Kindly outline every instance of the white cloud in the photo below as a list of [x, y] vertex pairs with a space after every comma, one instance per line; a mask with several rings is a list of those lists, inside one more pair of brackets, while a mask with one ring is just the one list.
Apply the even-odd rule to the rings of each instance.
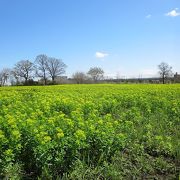
[[108, 53], [98, 52], [96, 52], [95, 55], [96, 58], [100, 58], [100, 59], [105, 57], [109, 55]]
[[148, 19], [150, 19], [152, 16], [153, 15], [149, 14], [145, 17]]
[[178, 12], [178, 8], [175, 8], [175, 9], [165, 14], [167, 16], [173, 17], [180, 16], [180, 12]]

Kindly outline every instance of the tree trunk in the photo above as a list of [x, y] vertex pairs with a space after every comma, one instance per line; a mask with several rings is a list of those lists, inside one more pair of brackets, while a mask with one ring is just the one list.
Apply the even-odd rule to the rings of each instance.
[[29, 78], [25, 77], [25, 85], [29, 84], [28, 83], [28, 79]]
[[52, 77], [52, 81], [54, 84], [55, 80], [55, 77], [53, 75]]
[[163, 84], [165, 84], [165, 76], [163, 74]]
[[44, 78], [43, 76], [44, 80], [44, 85], [47, 85], [46, 75], [44, 71]]
[[44, 81], [44, 85], [47, 85], [47, 81], [45, 77]]

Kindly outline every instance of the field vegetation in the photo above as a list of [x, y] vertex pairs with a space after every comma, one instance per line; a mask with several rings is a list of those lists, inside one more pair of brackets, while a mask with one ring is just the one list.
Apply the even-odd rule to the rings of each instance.
[[179, 175], [180, 159], [180, 85], [98, 85], [68, 85], [36, 87], [0, 87], [0, 179], [6, 178], [15, 179], [123, 179], [178, 179]]

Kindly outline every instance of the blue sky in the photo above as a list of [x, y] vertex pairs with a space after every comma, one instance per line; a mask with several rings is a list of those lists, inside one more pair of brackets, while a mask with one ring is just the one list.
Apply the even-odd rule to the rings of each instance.
[[155, 76], [157, 72], [157, 66], [160, 62], [164, 61], [168, 63], [172, 66], [174, 71], [180, 72], [180, 0], [0, 0], [0, 69], [7, 67], [13, 67], [15, 63], [21, 60], [28, 59], [33, 62], [36, 56], [42, 53], [52, 57], [61, 58], [68, 66], [66, 73], [68, 76], [77, 71], [82, 71], [86, 72], [91, 67], [97, 66], [103, 68], [107, 75], [112, 76], [126, 76], [130, 77], [145, 76]]

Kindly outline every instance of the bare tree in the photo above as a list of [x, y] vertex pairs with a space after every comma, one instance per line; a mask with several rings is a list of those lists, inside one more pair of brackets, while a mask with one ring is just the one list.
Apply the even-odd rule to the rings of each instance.
[[162, 78], [163, 84], [165, 84], [165, 80], [172, 75], [172, 67], [167, 64], [168, 63], [162, 62], [158, 65], [158, 66], [160, 77]]
[[21, 79], [21, 78], [18, 74], [17, 70], [15, 69], [14, 68], [11, 72], [11, 76], [12, 74], [11, 79], [11, 85], [18, 85], [20, 83]]
[[87, 78], [86, 74], [82, 72], [77, 72], [72, 75], [72, 76], [74, 80], [75, 80], [77, 84], [81, 84], [84, 83]]
[[97, 82], [99, 80], [103, 78], [104, 72], [101, 68], [97, 67], [93, 67], [92, 69], [91, 67], [87, 74], [90, 75], [93, 80], [93, 81]]
[[61, 59], [52, 58], [48, 58], [46, 66], [47, 68], [47, 70], [53, 82], [55, 81], [55, 78], [65, 73], [65, 70], [67, 66], [66, 65]]
[[48, 57], [46, 55], [42, 54], [37, 56], [35, 61], [36, 73], [37, 76], [42, 78], [44, 82], [44, 85], [48, 84], [47, 83], [47, 67]]
[[28, 80], [33, 76], [31, 76], [34, 69], [34, 64], [28, 60], [23, 60], [19, 61], [16, 65], [15, 63], [15, 66], [13, 70], [13, 74], [17, 77], [15, 77], [16, 79], [19, 78], [19, 77], [24, 79], [25, 80], [25, 84], [27, 84]]
[[1, 72], [0, 70], [0, 86], [4, 86], [10, 76], [10, 72], [12, 71], [8, 68], [4, 68], [4, 70], [3, 68]]

